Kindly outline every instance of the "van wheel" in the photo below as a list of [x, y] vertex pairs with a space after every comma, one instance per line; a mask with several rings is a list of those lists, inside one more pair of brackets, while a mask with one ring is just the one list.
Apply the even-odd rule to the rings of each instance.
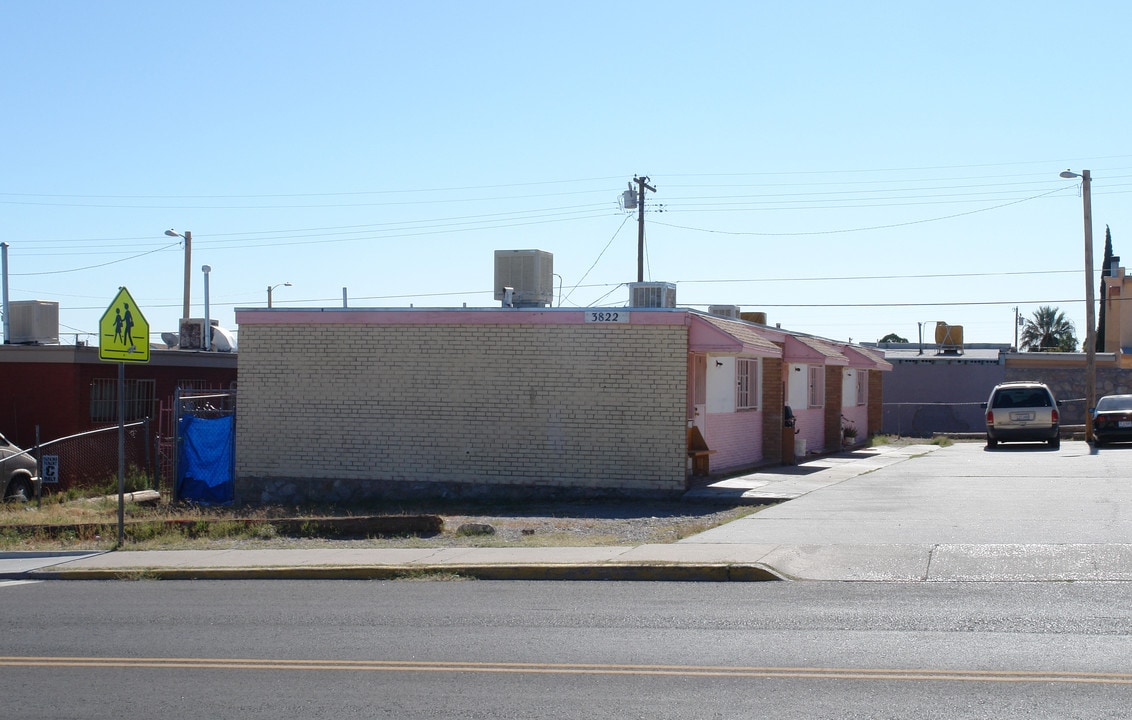
[[17, 477], [11, 481], [4, 497], [4, 501], [15, 502], [26, 502], [30, 499], [32, 494], [30, 481], [22, 477]]
[[995, 448], [998, 444], [998, 440], [988, 436], [986, 443], [986, 448]]
[[1060, 446], [1060, 438], [1056, 438], [1048, 441], [1049, 447], [1053, 449], [1058, 449]]

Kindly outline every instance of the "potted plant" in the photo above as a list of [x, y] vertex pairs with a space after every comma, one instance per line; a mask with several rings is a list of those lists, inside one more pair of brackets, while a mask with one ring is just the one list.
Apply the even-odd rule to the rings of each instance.
[[842, 427], [843, 445], [848, 446], [854, 445], [857, 437], [857, 430], [855, 425], [849, 424]]

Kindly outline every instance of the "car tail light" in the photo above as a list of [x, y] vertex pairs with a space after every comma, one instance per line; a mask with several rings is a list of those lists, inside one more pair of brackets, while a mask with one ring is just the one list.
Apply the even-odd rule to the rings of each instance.
[[1052, 423], [1057, 424], [1059, 421], [1059, 415], [1058, 411], [1056, 407], [1052, 409], [1051, 414]]
[[988, 410], [986, 413], [986, 423], [989, 427], [994, 425], [994, 418], [993, 411]]

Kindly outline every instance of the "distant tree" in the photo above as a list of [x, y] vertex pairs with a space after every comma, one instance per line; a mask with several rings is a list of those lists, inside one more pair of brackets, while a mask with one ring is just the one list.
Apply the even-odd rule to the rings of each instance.
[[1034, 313], [1032, 319], [1027, 319], [1020, 338], [1021, 350], [1036, 352], [1046, 351], [1073, 352], [1077, 350], [1078, 344], [1073, 323], [1066, 319], [1063, 312], [1052, 306], [1041, 306]]
[[902, 337], [895, 333], [890, 333], [882, 338], [877, 342], [882, 343], [907, 343], [909, 342], [906, 338]]
[[1110, 228], [1106, 225], [1104, 256], [1102, 263], [1102, 273], [1099, 297], [1100, 303], [1098, 318], [1098, 325], [1095, 336], [1095, 350], [1102, 353], [1105, 345], [1106, 291], [1105, 278], [1111, 276], [1112, 272], [1111, 266], [1114, 258]]

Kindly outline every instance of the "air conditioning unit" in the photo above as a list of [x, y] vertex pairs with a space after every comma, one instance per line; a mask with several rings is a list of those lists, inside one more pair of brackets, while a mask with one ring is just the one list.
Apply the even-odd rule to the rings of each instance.
[[15, 344], [59, 344], [59, 305], [56, 301], [35, 301], [10, 301], [9, 306], [10, 315], [9, 330], [10, 343]]
[[205, 321], [203, 318], [181, 318], [179, 326], [179, 349], [203, 350], [203, 344]]
[[708, 308], [708, 313], [712, 315], [729, 318], [730, 319], [741, 319], [740, 307], [733, 305], [710, 305]]
[[553, 253], [531, 249], [529, 250], [496, 250], [494, 256], [495, 260], [494, 299], [502, 302], [505, 298], [505, 288], [512, 288], [511, 299], [513, 307], [545, 307], [553, 304], [554, 294], [553, 267]]
[[640, 308], [676, 308], [676, 285], [672, 283], [658, 282], [638, 282], [629, 284], [630, 292], [630, 306]]

